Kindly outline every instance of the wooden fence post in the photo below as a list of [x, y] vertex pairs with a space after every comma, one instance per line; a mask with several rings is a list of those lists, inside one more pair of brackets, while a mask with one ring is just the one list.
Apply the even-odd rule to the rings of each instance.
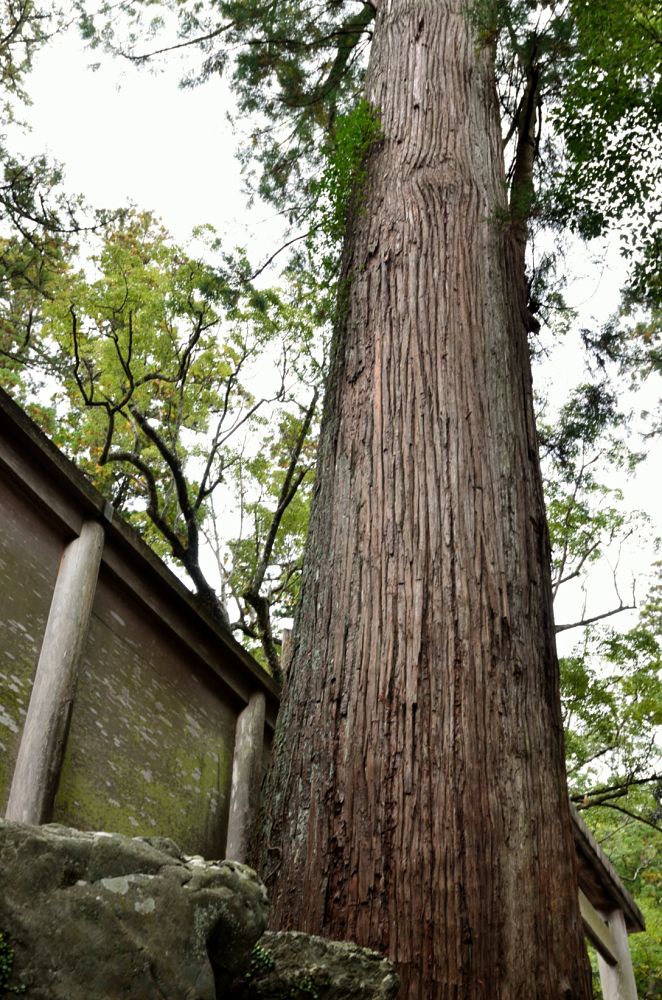
[[604, 1000], [637, 1000], [637, 992], [624, 914], [622, 910], [617, 909], [607, 914], [603, 912], [602, 917], [608, 924], [614, 946], [614, 952], [618, 963], [610, 964], [598, 951], [598, 961], [601, 984]]
[[237, 718], [233, 764], [231, 794], [225, 855], [227, 859], [241, 862], [245, 861], [258, 813], [261, 781], [266, 701], [264, 692], [253, 692], [247, 705]]
[[8, 820], [38, 824], [50, 821], [58, 785], [68, 733], [78, 669], [85, 645], [104, 541], [104, 528], [99, 521], [86, 521], [79, 536], [67, 546], [61, 559], [13, 777], [6, 814]]
[[282, 634], [281, 657], [281, 667], [284, 680], [288, 674], [292, 653], [292, 629], [282, 628]]

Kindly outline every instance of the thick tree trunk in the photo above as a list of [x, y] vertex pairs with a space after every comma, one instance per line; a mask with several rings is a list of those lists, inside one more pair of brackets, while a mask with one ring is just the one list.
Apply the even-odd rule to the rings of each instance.
[[273, 925], [354, 940], [397, 961], [406, 1000], [586, 999], [591, 990], [577, 902], [552, 618], [549, 555], [532, 407], [522, 249], [502, 223], [507, 195], [490, 53], [476, 49], [461, 0], [380, 0], [367, 83], [368, 98], [379, 111], [386, 138], [370, 157], [365, 203], [355, 220], [346, 255], [349, 288], [345, 319], [336, 338], [292, 663], [280, 716], [256, 859], [274, 894]]

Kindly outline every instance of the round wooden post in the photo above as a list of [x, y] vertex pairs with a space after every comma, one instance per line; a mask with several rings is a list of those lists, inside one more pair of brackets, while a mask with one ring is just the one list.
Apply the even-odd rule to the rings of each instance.
[[104, 528], [100, 522], [88, 521], [83, 526], [80, 536], [66, 547], [61, 561], [41, 650], [12, 782], [5, 819], [36, 824], [48, 822], [51, 817], [66, 745], [78, 668], [83, 653], [95, 591], [104, 539]]
[[628, 935], [623, 911], [619, 909], [603, 915], [603, 919], [607, 922], [614, 945], [616, 963], [609, 962], [598, 950], [598, 963], [601, 983], [604, 1000], [637, 1000], [637, 991], [628, 939]]
[[263, 692], [254, 692], [250, 697], [249, 702], [237, 719], [228, 828], [226, 846], [226, 858], [244, 863], [258, 814], [261, 779], [266, 699]]

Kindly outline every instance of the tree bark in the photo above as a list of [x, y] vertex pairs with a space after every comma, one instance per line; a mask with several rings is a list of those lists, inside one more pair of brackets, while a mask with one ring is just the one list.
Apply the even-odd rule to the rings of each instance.
[[550, 559], [533, 414], [522, 247], [504, 223], [506, 187], [491, 55], [473, 39], [462, 0], [380, 0], [368, 73], [367, 97], [380, 114], [385, 138], [370, 155], [364, 202], [353, 220], [345, 252], [346, 304], [335, 338], [314, 499], [289, 675], [281, 707], [255, 859], [273, 892], [273, 926], [357, 941], [396, 960], [404, 1000], [589, 998], [591, 986], [577, 898], [576, 868], [569, 815], [551, 598]]

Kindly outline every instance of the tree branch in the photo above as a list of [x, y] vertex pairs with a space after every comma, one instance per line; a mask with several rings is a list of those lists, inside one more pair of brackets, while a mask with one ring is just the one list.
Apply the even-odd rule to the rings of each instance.
[[649, 826], [658, 832], [662, 833], [662, 829], [651, 821], [640, 815], [638, 815], [627, 810], [620, 806], [615, 805], [614, 803], [607, 802], [601, 805], [604, 808], [609, 808], [619, 812], [635, 820], [637, 820]]
[[[662, 774], [655, 773], [647, 777], [638, 779], [632, 778], [616, 784], [596, 789], [592, 791], [581, 793], [577, 793], [570, 796], [572, 802], [583, 803], [577, 807], [580, 809], [589, 808], [595, 805], [602, 804], [602, 796], [614, 795], [616, 797], [620, 797], [627, 794], [631, 787], [644, 785], [654, 781], [658, 781], [662, 779]], [[597, 797], [595, 801], [587, 801], [587, 799]]]
[[306, 411], [298, 437], [293, 450], [287, 472], [281, 488], [278, 504], [270, 525], [260, 558], [251, 582], [242, 595], [256, 612], [262, 645], [273, 677], [282, 685], [284, 679], [279, 658], [272, 633], [270, 617], [270, 601], [260, 593], [266, 571], [269, 565], [275, 541], [284, 513], [291, 502], [309, 469], [304, 467], [296, 474], [296, 467], [314, 416], [319, 395], [319, 390], [315, 389], [310, 405]]
[[588, 625], [615, 615], [623, 611], [636, 609], [636, 605], [629, 606], [621, 604], [621, 606], [608, 612], [572, 623], [555, 626], [555, 632], [557, 633], [574, 628]]
[[132, 464], [144, 477], [147, 485], [149, 500], [146, 512], [150, 519], [171, 545], [173, 555], [184, 562], [186, 555], [186, 550], [178, 536], [161, 516], [158, 509], [158, 496], [155, 478], [151, 469], [139, 456], [133, 453], [124, 451], [115, 451], [109, 453], [105, 462], [99, 464], [105, 464], [109, 462], [126, 462]]

